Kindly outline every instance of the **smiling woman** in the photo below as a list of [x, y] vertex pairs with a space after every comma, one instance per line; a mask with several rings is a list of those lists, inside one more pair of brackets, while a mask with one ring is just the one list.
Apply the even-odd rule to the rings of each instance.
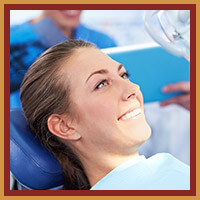
[[32, 130], [36, 135], [57, 157], [63, 169], [65, 180], [63, 189], [100, 189], [104, 190], [109, 189], [116, 190], [155, 189], [180, 189], [185, 190], [190, 188], [190, 181], [189, 167], [179, 161], [170, 155], [166, 154], [159, 154], [148, 159], [138, 154], [139, 147], [150, 137], [151, 130], [145, 119], [143, 104], [143, 98], [139, 86], [131, 82], [128, 78], [129, 76], [122, 64], [115, 61], [105, 54], [96, 48], [93, 44], [79, 40], [70, 40], [52, 47], [45, 52], [34, 62], [25, 75], [21, 88], [21, 96], [22, 106], [28, 122]]

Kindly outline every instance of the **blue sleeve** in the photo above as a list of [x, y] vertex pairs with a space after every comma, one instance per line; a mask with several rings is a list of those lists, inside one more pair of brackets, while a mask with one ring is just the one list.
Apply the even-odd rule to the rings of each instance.
[[[34, 27], [27, 22], [25, 23], [11, 28], [10, 33], [10, 91], [11, 93], [19, 89], [25, 73], [39, 55], [49, 47], [44, 45], [44, 36], [42, 40], [42, 37]], [[99, 48], [104, 48], [113, 47], [117, 46], [114, 40], [105, 34], [91, 29], [89, 29], [84, 26], [80, 25], [76, 30], [75, 37], [74, 39], [80, 39], [88, 41], [94, 43]], [[55, 44], [62, 41], [67, 38], [63, 36], [56, 38], [54, 33], [54, 37], [50, 38]], [[48, 22], [45, 18], [45, 27]], [[46, 26], [45, 29], [49, 29]], [[57, 36], [59, 30], [57, 30]], [[52, 28], [52, 23], [50, 27]], [[55, 31], [55, 26], [54, 29]]]
[[38, 37], [27, 23], [25, 23], [20, 26], [11, 28], [10, 41], [10, 91], [11, 93], [19, 89], [20, 85], [27, 70], [38, 56], [42, 53], [45, 49], [42, 45]]

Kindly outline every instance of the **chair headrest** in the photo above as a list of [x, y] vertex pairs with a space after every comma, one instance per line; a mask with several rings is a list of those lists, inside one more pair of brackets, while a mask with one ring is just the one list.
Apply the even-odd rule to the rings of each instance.
[[31, 189], [35, 189], [42, 190], [49, 189], [63, 185], [63, 175], [61, 167], [58, 161], [55, 157], [35, 136], [31, 131], [27, 124], [26, 119], [22, 110], [23, 109], [14, 109], [10, 111], [10, 169], [15, 178], [23, 185]]

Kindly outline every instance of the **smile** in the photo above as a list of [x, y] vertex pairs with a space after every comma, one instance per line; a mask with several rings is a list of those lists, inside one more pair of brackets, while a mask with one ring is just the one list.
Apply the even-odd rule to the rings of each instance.
[[80, 11], [78, 10], [61, 10], [61, 12], [67, 16], [75, 17], [75, 16], [79, 15]]
[[142, 113], [142, 110], [139, 108], [138, 108], [134, 110], [125, 114], [118, 118], [118, 120], [126, 120], [132, 118], [134, 118], [138, 115]]

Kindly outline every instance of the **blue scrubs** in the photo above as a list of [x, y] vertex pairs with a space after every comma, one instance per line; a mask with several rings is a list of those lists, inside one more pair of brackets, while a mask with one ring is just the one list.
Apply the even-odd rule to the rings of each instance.
[[190, 167], [178, 160], [170, 154], [164, 153], [159, 153], [147, 159], [143, 156], [139, 156], [138, 158], [134, 158], [122, 164], [113, 170], [109, 173], [92, 187], [91, 190], [190, 190]]
[[[27, 22], [23, 24], [11, 27], [10, 32], [10, 91], [11, 93], [19, 89], [20, 85], [27, 70], [39, 55], [47, 49], [52, 46], [64, 41], [68, 39], [59, 29], [49, 18], [45, 18], [37, 23], [31, 24]], [[74, 39], [79, 39], [92, 42], [92, 43], [96, 44], [98, 48], [116, 47], [116, 43], [110, 37], [103, 33], [88, 28], [80, 24], [74, 31]]]

